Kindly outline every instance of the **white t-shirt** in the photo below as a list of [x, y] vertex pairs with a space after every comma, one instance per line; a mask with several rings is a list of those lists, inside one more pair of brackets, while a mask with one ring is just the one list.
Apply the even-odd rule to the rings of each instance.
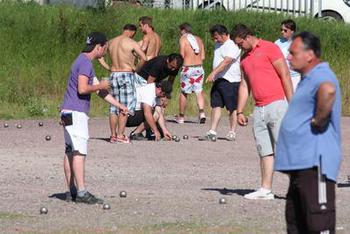
[[141, 110], [141, 104], [144, 103], [152, 107], [154, 107], [156, 104], [156, 90], [155, 83], [151, 83], [136, 88], [136, 92], [137, 102], [135, 110]]
[[287, 60], [289, 53], [289, 48], [292, 42], [291, 40], [287, 40], [284, 38], [279, 38], [279, 39], [275, 41], [275, 43], [281, 50], [283, 54], [289, 69], [291, 77], [296, 77], [301, 75], [299, 73], [295, 71], [290, 68], [290, 63], [288, 59]]
[[230, 39], [229, 39], [222, 44], [216, 42], [215, 46], [213, 64], [213, 69], [214, 69], [223, 61], [225, 57], [229, 57], [234, 59], [234, 61], [223, 70], [223, 71], [216, 75], [215, 79], [222, 78], [223, 78], [230, 82], [240, 82], [241, 80], [240, 61], [241, 51], [235, 43]]

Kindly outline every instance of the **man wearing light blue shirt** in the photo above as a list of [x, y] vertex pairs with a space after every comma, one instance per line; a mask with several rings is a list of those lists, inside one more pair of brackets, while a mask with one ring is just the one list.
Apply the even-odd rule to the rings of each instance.
[[340, 137], [341, 103], [341, 95], [338, 81], [328, 64], [320, 60], [321, 50], [319, 38], [307, 31], [294, 36], [290, 49], [289, 60], [293, 69], [301, 73], [302, 77], [297, 90], [291, 101], [287, 112], [282, 122], [276, 149], [275, 170], [286, 173], [291, 177], [287, 195], [286, 210], [287, 233], [335, 233], [335, 185], [341, 161], [341, 141]]
[[281, 22], [280, 27], [281, 32], [281, 36], [277, 41], [276, 39], [275, 43], [281, 50], [286, 60], [289, 70], [293, 86], [294, 93], [295, 91], [299, 82], [300, 82], [300, 73], [290, 68], [290, 63], [287, 58], [289, 54], [289, 48], [292, 42], [292, 38], [297, 29], [296, 24], [293, 20], [289, 19], [288, 19]]

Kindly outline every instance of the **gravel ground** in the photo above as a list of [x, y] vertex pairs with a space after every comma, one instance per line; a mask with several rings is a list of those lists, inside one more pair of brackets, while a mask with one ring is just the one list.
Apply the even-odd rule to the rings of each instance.
[[[62, 163], [64, 148], [62, 127], [58, 125], [58, 120], [43, 120], [43, 127], [38, 126], [39, 120], [0, 121], [0, 233], [7, 233], [285, 233], [284, 208], [288, 178], [280, 173], [275, 173], [273, 189], [278, 198], [271, 201], [251, 201], [243, 199], [243, 195], [258, 187], [260, 181], [259, 160], [255, 149], [250, 126], [238, 128], [238, 137], [236, 142], [229, 142], [219, 138], [226, 135], [227, 119], [222, 119], [217, 142], [199, 142], [197, 137], [205, 133], [209, 125], [199, 125], [191, 121], [179, 126], [169, 120], [168, 125], [172, 133], [181, 136], [181, 142], [134, 142], [128, 145], [122, 144], [110, 144], [106, 140], [109, 135], [108, 118], [90, 119], [90, 134], [89, 151], [86, 164], [86, 180], [89, 191], [105, 200], [111, 206], [111, 210], [103, 210], [101, 205], [89, 205], [70, 203], [63, 201], [65, 189], [63, 175]], [[350, 172], [350, 150], [349, 146], [350, 126], [350, 118], [342, 118], [343, 140], [343, 160], [338, 182], [337, 195], [337, 233], [350, 233], [350, 184], [347, 179]], [[48, 207], [48, 214], [40, 215], [39, 211], [42, 206]], [[126, 198], [119, 198], [119, 192], [124, 190], [128, 193]], [[226, 204], [219, 204], [219, 198], [226, 198]], [[188, 140], [182, 140], [184, 134], [190, 135]], [[50, 141], [45, 140], [46, 135], [52, 136]], [[22, 128], [18, 129], [15, 124], [21, 124]], [[10, 127], [4, 128], [6, 122]]]

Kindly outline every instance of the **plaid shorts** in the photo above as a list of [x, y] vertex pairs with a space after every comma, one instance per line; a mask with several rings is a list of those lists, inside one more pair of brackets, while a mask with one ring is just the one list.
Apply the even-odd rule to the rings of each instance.
[[[111, 95], [116, 99], [122, 104], [126, 106], [128, 109], [130, 114], [133, 115], [135, 110], [136, 104], [136, 94], [135, 81], [135, 77], [134, 73], [130, 72], [114, 72], [110, 74], [111, 90]], [[119, 114], [119, 109], [112, 105], [110, 107], [110, 113]]]

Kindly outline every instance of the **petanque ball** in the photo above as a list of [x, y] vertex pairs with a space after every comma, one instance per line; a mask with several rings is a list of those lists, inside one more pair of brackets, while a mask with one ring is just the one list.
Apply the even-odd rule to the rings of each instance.
[[122, 199], [123, 198], [127, 197], [127, 195], [126, 191], [121, 191], [119, 195]]
[[172, 140], [176, 140], [177, 136], [176, 135], [172, 135]]
[[21, 124], [17, 124], [17, 128], [20, 129], [22, 128], [22, 125]]
[[43, 126], [43, 122], [39, 122], [38, 124], [41, 128]]
[[5, 128], [8, 128], [9, 126], [6, 122], [4, 125]]
[[51, 136], [50, 135], [46, 135], [45, 139], [46, 141], [50, 141], [51, 140]]
[[104, 205], [103, 203], [103, 208], [104, 210], [108, 210], [112, 208], [111, 207], [109, 204], [105, 203]]
[[224, 198], [220, 198], [219, 200], [219, 204], [226, 204], [226, 199]]
[[178, 137], [176, 137], [175, 142], [180, 142], [180, 138]]
[[47, 214], [48, 213], [48, 209], [45, 207], [41, 207], [40, 210], [40, 214]]
[[216, 142], [217, 138], [216, 136], [213, 136], [209, 139], [213, 142]]
[[188, 135], [184, 135], [183, 138], [184, 140], [188, 140], [189, 138], [189, 136]]

